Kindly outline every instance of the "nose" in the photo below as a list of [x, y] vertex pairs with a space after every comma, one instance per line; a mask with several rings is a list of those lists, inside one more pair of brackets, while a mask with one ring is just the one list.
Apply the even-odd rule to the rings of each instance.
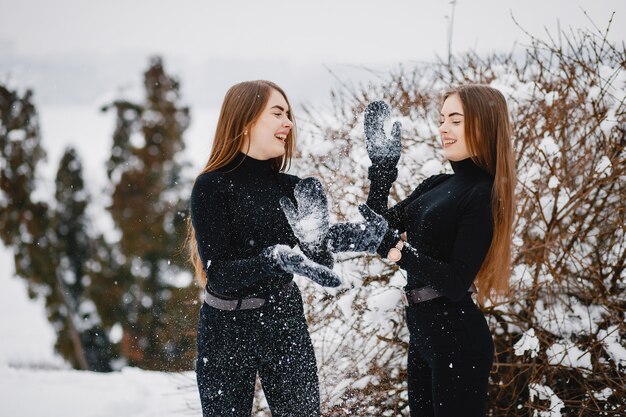
[[291, 129], [293, 127], [293, 123], [289, 118], [285, 118], [285, 120], [283, 124], [284, 127]]
[[440, 134], [446, 133], [448, 131], [448, 127], [447, 122], [444, 121], [444, 122], [439, 125], [439, 129], [438, 130]]

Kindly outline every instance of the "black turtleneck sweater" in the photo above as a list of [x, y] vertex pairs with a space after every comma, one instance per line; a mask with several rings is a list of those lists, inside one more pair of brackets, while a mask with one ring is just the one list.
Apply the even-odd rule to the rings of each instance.
[[278, 244], [283, 244], [292, 247], [298, 243], [279, 204], [279, 199], [284, 195], [294, 200], [293, 189], [299, 181], [299, 177], [277, 172], [273, 169], [271, 160], [256, 160], [240, 152], [232, 162], [217, 171], [205, 173], [198, 176], [193, 187], [190, 204], [191, 218], [195, 232], [199, 253], [205, 268], [208, 288], [216, 294], [235, 298], [267, 293], [292, 280], [292, 275], [286, 273], [276, 274], [274, 266], [268, 264], [268, 259], [259, 255], [264, 248]]
[[[492, 240], [493, 228], [491, 209], [492, 176], [477, 166], [471, 158], [451, 163], [454, 174], [442, 174], [429, 177], [419, 185], [409, 197], [390, 209], [386, 208], [390, 188], [397, 176], [397, 170], [374, 165], [368, 170], [371, 187], [367, 203], [372, 209], [386, 218], [391, 229], [407, 233], [407, 244], [402, 251], [402, 257], [398, 264], [408, 274], [406, 291], [428, 285], [453, 301], [459, 300], [465, 295], [484, 261]], [[388, 250], [397, 244], [397, 234], [389, 231], [378, 250], [381, 256], [386, 257]]]

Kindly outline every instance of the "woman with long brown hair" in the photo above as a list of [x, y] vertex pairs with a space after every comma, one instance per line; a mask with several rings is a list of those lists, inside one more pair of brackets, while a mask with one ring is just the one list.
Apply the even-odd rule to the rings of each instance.
[[[369, 170], [371, 185], [367, 205], [360, 208], [365, 215], [371, 209], [387, 222], [387, 233], [377, 241], [377, 252], [408, 272], [405, 293], [406, 317], [410, 335], [408, 365], [409, 407], [412, 416], [463, 417], [484, 416], [486, 412], [488, 379], [494, 356], [493, 341], [485, 318], [470, 296], [477, 291], [479, 303], [506, 295], [510, 275], [511, 239], [515, 205], [515, 165], [512, 152], [510, 123], [506, 100], [499, 91], [486, 85], [466, 85], [445, 92], [440, 113], [440, 142], [445, 156], [455, 173], [435, 175], [422, 182], [409, 197], [391, 208], [386, 207], [389, 191], [397, 176], [396, 165], [400, 156], [400, 125], [394, 125], [390, 139], [383, 132], [383, 123], [389, 116], [389, 107], [383, 102], [373, 102], [366, 108], [365, 130], [368, 155], [373, 163]], [[362, 236], [355, 235], [357, 228], [344, 225], [332, 225], [330, 235], [334, 246], [348, 247], [351, 241], [362, 241]], [[366, 223], [371, 223], [368, 217], [380, 223], [381, 219], [370, 213], [366, 218]]]
[[[281, 198], [295, 219], [311, 223], [310, 212], [328, 210], [320, 183], [310, 178], [302, 179], [282, 173], [288, 166], [295, 147], [295, 120], [285, 92], [273, 82], [259, 80], [239, 83], [229, 89], [223, 102], [208, 163], [195, 181], [191, 197], [188, 241], [191, 259], [200, 286], [205, 289], [198, 327], [196, 371], [203, 416], [250, 416], [257, 372], [273, 416], [318, 416], [320, 404], [316, 362], [304, 315], [300, 292], [292, 280], [294, 273], [305, 276], [324, 286], [338, 286], [341, 280], [331, 271], [333, 259], [323, 238], [328, 228], [327, 212], [317, 219], [317, 227], [305, 234], [292, 231], [281, 207]], [[321, 202], [317, 207], [306, 206], [306, 201]], [[305, 255], [292, 249], [297, 243]], [[291, 200], [299, 204], [296, 210]]]

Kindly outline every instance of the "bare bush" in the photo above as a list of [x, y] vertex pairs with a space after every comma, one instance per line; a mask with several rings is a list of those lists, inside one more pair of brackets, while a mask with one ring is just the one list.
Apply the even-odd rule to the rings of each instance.
[[[392, 119], [403, 121], [403, 148], [399, 177], [390, 194], [393, 201], [404, 199], [425, 177], [449, 169], [437, 149], [437, 122], [441, 91], [452, 84], [484, 83], [500, 89], [507, 97], [511, 111], [519, 181], [517, 188], [518, 208], [514, 241], [513, 298], [501, 304], [484, 306], [496, 344], [496, 358], [490, 381], [489, 406], [491, 416], [624, 415], [626, 393], [624, 377], [626, 362], [624, 312], [626, 308], [624, 262], [626, 255], [624, 207], [625, 189], [625, 49], [607, 41], [607, 31], [589, 29], [557, 33], [559, 38], [546, 41], [533, 38], [524, 55], [516, 54], [482, 56], [472, 53], [453, 58], [451, 66], [442, 63], [395, 69], [376, 85], [341, 86], [331, 93], [331, 109], [306, 109], [306, 122], [301, 124], [300, 157], [293, 164], [298, 174], [320, 176], [327, 187], [335, 220], [358, 218], [356, 205], [366, 200], [368, 161], [363, 140], [362, 116], [366, 103], [379, 98], [389, 102], [394, 112]], [[319, 359], [324, 416], [407, 416], [406, 358], [408, 337], [399, 292], [405, 281], [404, 272], [382, 259], [344, 254], [337, 266], [349, 285], [326, 293], [303, 282], [310, 325]]]

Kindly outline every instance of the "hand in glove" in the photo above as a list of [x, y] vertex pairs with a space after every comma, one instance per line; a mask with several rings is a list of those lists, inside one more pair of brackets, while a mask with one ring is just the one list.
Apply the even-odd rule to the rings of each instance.
[[330, 269], [322, 265], [315, 263], [302, 254], [285, 245], [274, 245], [263, 250], [262, 254], [267, 260], [272, 272], [285, 272], [303, 276], [324, 287], [338, 287], [341, 283], [341, 279]]
[[341, 223], [332, 225], [328, 234], [329, 240], [329, 245], [334, 252], [360, 252], [375, 253], [378, 247], [383, 239], [388, 228], [388, 223], [384, 218], [373, 211], [365, 204], [360, 204], [359, 210], [365, 221], [361, 223]]
[[391, 139], [387, 137], [383, 129], [384, 121], [390, 117], [390, 107], [383, 101], [373, 101], [366, 107], [364, 119], [364, 126], [367, 152], [369, 157], [373, 164], [380, 165], [390, 168], [395, 168], [400, 157], [401, 149], [401, 123], [397, 120], [393, 125], [391, 133]]
[[316, 262], [331, 269], [334, 261], [332, 253], [327, 246], [327, 235], [329, 228], [329, 213], [327, 200], [320, 181], [315, 178], [304, 178], [294, 187], [294, 194], [298, 207], [295, 207], [290, 199], [286, 197], [280, 198], [280, 204], [291, 227], [296, 237], [299, 241], [302, 252]]

